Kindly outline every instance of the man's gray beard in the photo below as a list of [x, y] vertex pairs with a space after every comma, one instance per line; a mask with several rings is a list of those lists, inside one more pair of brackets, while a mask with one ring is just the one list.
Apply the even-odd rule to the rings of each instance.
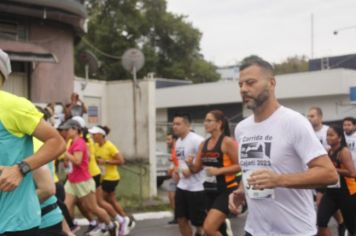
[[267, 89], [263, 91], [257, 96], [257, 97], [252, 100], [255, 102], [251, 105], [246, 104], [248, 105], [246, 105], [248, 109], [250, 109], [254, 111], [255, 110], [259, 107], [260, 107], [267, 101], [269, 97], [269, 93]]

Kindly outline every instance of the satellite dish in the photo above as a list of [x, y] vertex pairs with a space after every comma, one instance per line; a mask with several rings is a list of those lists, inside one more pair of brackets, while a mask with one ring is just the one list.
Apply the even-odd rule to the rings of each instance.
[[80, 62], [88, 66], [89, 71], [88, 71], [90, 75], [96, 75], [96, 73], [98, 70], [100, 66], [99, 60], [96, 58], [95, 54], [88, 50], [84, 50], [86, 51], [81, 52], [79, 56], [79, 58]]
[[126, 70], [132, 73], [135, 73], [140, 70], [143, 66], [145, 61], [144, 54], [138, 49], [132, 48], [125, 51], [122, 57], [122, 65], [125, 69]]

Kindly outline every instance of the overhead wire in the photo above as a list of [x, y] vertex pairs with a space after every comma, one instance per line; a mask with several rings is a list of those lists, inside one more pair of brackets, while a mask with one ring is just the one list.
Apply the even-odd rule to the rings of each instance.
[[83, 43], [90, 47], [97, 52], [97, 53], [102, 55], [103, 56], [113, 59], [117, 60], [121, 60], [121, 57], [110, 54], [103, 51], [96, 47], [92, 44], [85, 38], [84, 37], [81, 39]]

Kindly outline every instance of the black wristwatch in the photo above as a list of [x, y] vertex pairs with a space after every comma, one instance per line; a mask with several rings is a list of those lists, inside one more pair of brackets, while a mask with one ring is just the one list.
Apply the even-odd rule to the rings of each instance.
[[24, 176], [30, 172], [31, 170], [30, 166], [26, 163], [26, 162], [22, 161], [18, 164], [19, 168], [19, 169], [22, 175]]

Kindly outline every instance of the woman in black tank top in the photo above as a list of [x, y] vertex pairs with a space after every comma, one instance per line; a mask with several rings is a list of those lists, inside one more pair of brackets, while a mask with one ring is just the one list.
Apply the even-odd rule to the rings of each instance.
[[356, 235], [356, 183], [354, 179], [356, 175], [356, 170], [349, 150], [348, 150], [342, 128], [337, 126], [330, 126], [327, 132], [327, 141], [330, 146], [330, 149], [328, 153], [331, 160], [336, 168], [339, 175], [339, 181], [336, 185], [328, 186], [327, 187], [321, 199], [318, 209], [317, 217], [318, 235], [322, 236], [330, 234], [327, 227], [330, 219], [335, 212], [340, 209], [344, 219], [344, 223], [350, 235]]
[[197, 172], [204, 168], [205, 169], [206, 177], [204, 184], [207, 199], [208, 213], [204, 223], [204, 231], [206, 235], [216, 235], [219, 231], [223, 236], [228, 235], [227, 232], [225, 221], [229, 212], [228, 207], [228, 198], [230, 193], [237, 188], [236, 176], [235, 175], [240, 169], [238, 164], [237, 149], [237, 145], [232, 138], [228, 137], [230, 134], [229, 125], [222, 112], [218, 110], [214, 110], [207, 113], [204, 123], [205, 129], [211, 136], [201, 144], [195, 162], [190, 158], [186, 159], [187, 164], [192, 172], [196, 173]]

